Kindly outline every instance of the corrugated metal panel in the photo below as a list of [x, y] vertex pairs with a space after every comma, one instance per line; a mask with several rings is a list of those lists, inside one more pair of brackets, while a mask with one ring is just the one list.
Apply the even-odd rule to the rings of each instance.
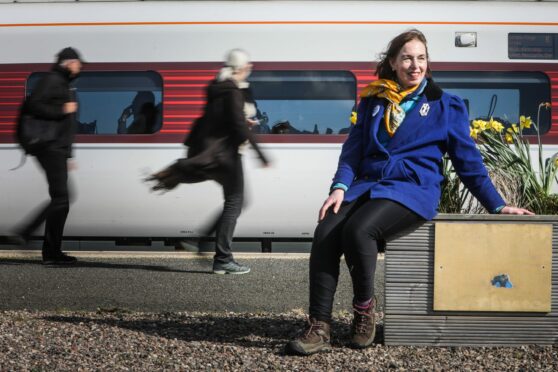
[[[385, 301], [384, 336], [386, 345], [442, 345], [449, 346], [541, 344], [558, 344], [558, 217], [538, 216], [529, 218], [502, 216], [464, 216], [440, 215], [437, 219], [424, 225], [411, 234], [395, 239], [387, 244], [385, 259]], [[475, 221], [485, 223], [511, 223], [515, 222], [536, 223], [551, 223], [553, 227], [552, 260], [552, 308], [550, 313], [472, 312], [433, 312], [434, 272], [434, 228], [436, 221], [451, 222]]]

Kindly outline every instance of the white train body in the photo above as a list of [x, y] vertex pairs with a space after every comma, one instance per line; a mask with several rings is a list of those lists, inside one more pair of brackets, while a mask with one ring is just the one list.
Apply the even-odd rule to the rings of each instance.
[[[57, 51], [67, 46], [78, 47], [87, 62], [83, 73], [104, 72], [112, 74], [151, 71], [161, 77], [162, 126], [156, 133], [143, 135], [83, 134], [76, 136], [75, 159], [78, 167], [71, 175], [75, 197], [64, 235], [72, 237], [181, 237], [195, 235], [210, 216], [221, 208], [221, 189], [214, 183], [183, 185], [164, 195], [153, 194], [141, 179], [150, 171], [158, 170], [184, 154], [182, 139], [203, 107], [203, 87], [218, 69], [226, 51], [239, 46], [250, 52], [257, 72], [276, 71], [302, 71], [303, 81], [311, 71], [349, 72], [354, 78], [354, 100], [356, 104], [359, 89], [373, 79], [373, 63], [391, 38], [409, 28], [419, 28], [427, 36], [433, 71], [459, 72], [479, 72], [487, 82], [490, 74], [525, 73], [518, 79], [545, 79], [546, 95], [553, 106], [544, 140], [546, 157], [558, 151], [558, 117], [555, 113], [558, 96], [558, 61], [549, 49], [540, 51], [542, 58], [519, 58], [533, 49], [510, 51], [509, 33], [558, 35], [558, 2], [398, 1], [275, 1], [219, 2], [202, 1], [82, 2], [0, 4], [0, 235], [7, 233], [35, 207], [48, 198], [45, 178], [33, 159], [18, 171], [8, 171], [19, 162], [21, 152], [13, 139], [15, 112], [24, 94], [29, 76], [35, 72], [48, 70]], [[260, 134], [262, 146], [272, 160], [271, 168], [261, 168], [252, 150], [244, 148], [248, 204], [235, 231], [238, 238], [311, 238], [317, 219], [317, 212], [328, 192], [344, 136], [321, 134]], [[473, 36], [476, 46], [458, 48], [459, 41], [468, 42]], [[348, 124], [351, 110], [349, 106], [341, 116]], [[557, 36], [554, 42], [558, 56]]]

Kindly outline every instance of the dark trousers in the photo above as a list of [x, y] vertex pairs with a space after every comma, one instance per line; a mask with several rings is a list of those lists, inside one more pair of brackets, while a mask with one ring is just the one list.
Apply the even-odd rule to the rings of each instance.
[[42, 251], [43, 258], [51, 258], [60, 254], [64, 227], [69, 210], [69, 197], [68, 178], [67, 157], [65, 152], [53, 150], [46, 150], [36, 155], [37, 160], [45, 172], [49, 188], [50, 202], [40, 209], [40, 211], [24, 226], [19, 230], [19, 234], [26, 238], [30, 237], [37, 228], [45, 221], [45, 233]]
[[385, 199], [369, 199], [367, 194], [349, 203], [343, 203], [336, 215], [330, 210], [326, 216], [318, 225], [315, 232], [310, 259], [310, 316], [323, 321], [330, 322], [335, 292], [338, 281], [341, 254], [344, 254], [350, 273], [353, 285], [354, 301], [366, 301], [374, 296], [374, 280], [379, 242], [388, 240], [398, 233], [409, 232], [426, 221], [415, 213], [402, 205], [393, 201]]
[[186, 159], [180, 160], [178, 168], [182, 173], [181, 182], [188, 183], [196, 183], [206, 181], [210, 179], [217, 181], [223, 187], [224, 200], [223, 209], [221, 214], [209, 222], [203, 230], [202, 235], [209, 236], [215, 232], [215, 251], [214, 262], [226, 263], [233, 261], [233, 256], [231, 247], [237, 220], [240, 215], [244, 202], [244, 180], [241, 154], [236, 154], [233, 159], [224, 166], [218, 166], [209, 170], [200, 168], [198, 164], [194, 161], [189, 162], [190, 159]]

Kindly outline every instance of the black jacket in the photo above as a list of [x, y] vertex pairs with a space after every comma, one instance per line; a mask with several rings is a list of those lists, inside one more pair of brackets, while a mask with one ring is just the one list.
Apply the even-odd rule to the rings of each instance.
[[269, 163], [256, 142], [254, 134], [249, 130], [244, 113], [245, 95], [232, 80], [227, 80], [220, 82], [213, 80], [207, 88], [207, 101], [203, 116], [195, 122], [190, 135], [186, 138], [185, 145], [189, 146], [188, 158], [197, 157], [202, 157], [207, 161], [225, 162], [237, 156], [239, 147], [243, 143], [248, 140], [264, 164]]
[[67, 157], [71, 157], [76, 124], [75, 114], [64, 114], [63, 109], [63, 105], [68, 102], [75, 100], [70, 91], [70, 83], [72, 79], [68, 70], [56, 64], [49, 73], [40, 80], [30, 96], [25, 109], [28, 113], [38, 118], [58, 121], [58, 139], [49, 148], [66, 152]]

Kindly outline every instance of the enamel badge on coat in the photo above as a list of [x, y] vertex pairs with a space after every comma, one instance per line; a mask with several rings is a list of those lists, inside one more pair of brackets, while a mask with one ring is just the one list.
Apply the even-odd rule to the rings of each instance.
[[425, 116], [427, 115], [430, 107], [428, 103], [424, 103], [421, 107], [419, 111], [419, 114], [424, 117]]

